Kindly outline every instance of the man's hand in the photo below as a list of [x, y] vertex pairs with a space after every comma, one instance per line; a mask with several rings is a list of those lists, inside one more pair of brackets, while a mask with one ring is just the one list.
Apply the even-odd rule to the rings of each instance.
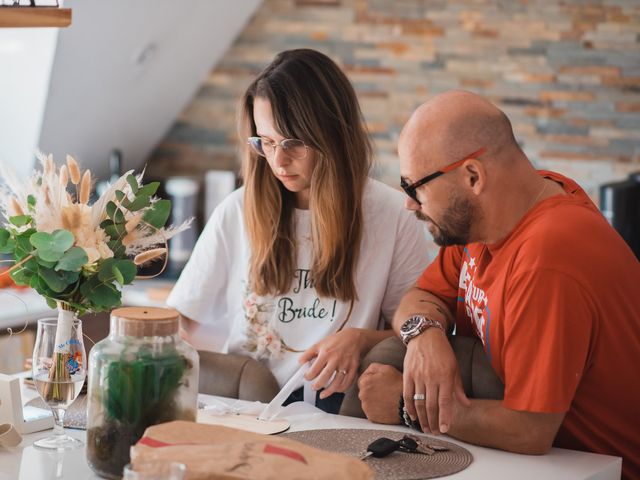
[[387, 424], [399, 424], [400, 420], [398, 408], [399, 404], [399, 400], [402, 393], [402, 374], [392, 366], [375, 363], [372, 363], [358, 379], [359, 395], [363, 410], [369, 420], [376, 423]]
[[[403, 391], [405, 406], [410, 417], [415, 420], [417, 417], [424, 432], [439, 433], [446, 433], [449, 429], [453, 418], [454, 394], [462, 406], [469, 407], [471, 404], [464, 392], [456, 358], [446, 336], [440, 329], [430, 328], [409, 342], [404, 362]], [[424, 395], [424, 400], [414, 400], [414, 394]]]

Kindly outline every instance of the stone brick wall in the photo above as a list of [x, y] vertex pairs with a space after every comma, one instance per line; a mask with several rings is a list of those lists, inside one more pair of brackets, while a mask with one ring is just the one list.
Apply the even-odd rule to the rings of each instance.
[[281, 50], [307, 46], [327, 53], [342, 66], [354, 84], [377, 149], [377, 164], [373, 175], [394, 186], [398, 183], [396, 144], [400, 129], [414, 108], [434, 94], [453, 88], [463, 88], [486, 96], [506, 112], [525, 151], [538, 167], [556, 170], [575, 178], [595, 199], [598, 184], [623, 178], [630, 172], [640, 170], [640, 3], [636, 0], [472, 0], [265, 0], [259, 10], [156, 150], [150, 162], [151, 173], [161, 177], [170, 174], [198, 174], [210, 168], [237, 169], [236, 105], [239, 97], [254, 76]]

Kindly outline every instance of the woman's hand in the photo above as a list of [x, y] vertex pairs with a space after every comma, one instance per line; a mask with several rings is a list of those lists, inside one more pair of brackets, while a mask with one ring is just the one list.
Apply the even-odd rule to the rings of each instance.
[[356, 379], [361, 357], [365, 350], [369, 345], [366, 335], [367, 330], [358, 328], [346, 328], [318, 342], [303, 353], [298, 362], [302, 364], [315, 358], [312, 366], [306, 374], [305, 379], [309, 380], [316, 379], [311, 388], [318, 390], [326, 386], [335, 372], [335, 376], [331, 382], [320, 394], [321, 399], [327, 398], [334, 393], [346, 391]]

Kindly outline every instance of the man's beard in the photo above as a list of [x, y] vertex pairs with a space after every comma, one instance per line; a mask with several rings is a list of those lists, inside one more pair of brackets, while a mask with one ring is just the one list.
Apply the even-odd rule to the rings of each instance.
[[415, 212], [416, 217], [420, 220], [430, 223], [433, 228], [429, 228], [435, 243], [442, 247], [457, 245], [467, 245], [470, 241], [470, 236], [473, 218], [477, 220], [478, 212], [474, 205], [467, 199], [460, 196], [456, 196], [444, 213], [441, 222], [437, 223], [431, 218], [419, 211]]

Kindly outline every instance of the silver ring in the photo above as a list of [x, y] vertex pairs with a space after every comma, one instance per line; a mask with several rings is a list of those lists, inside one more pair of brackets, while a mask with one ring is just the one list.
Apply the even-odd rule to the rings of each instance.
[[421, 394], [417, 393], [413, 395], [413, 400], [416, 401], [423, 401], [426, 399], [425, 394]]
[[341, 370], [338, 370], [338, 374], [339, 373], [343, 375], [347, 375], [348, 371], [347, 373], [347, 370], [343, 370], [345, 369]]

